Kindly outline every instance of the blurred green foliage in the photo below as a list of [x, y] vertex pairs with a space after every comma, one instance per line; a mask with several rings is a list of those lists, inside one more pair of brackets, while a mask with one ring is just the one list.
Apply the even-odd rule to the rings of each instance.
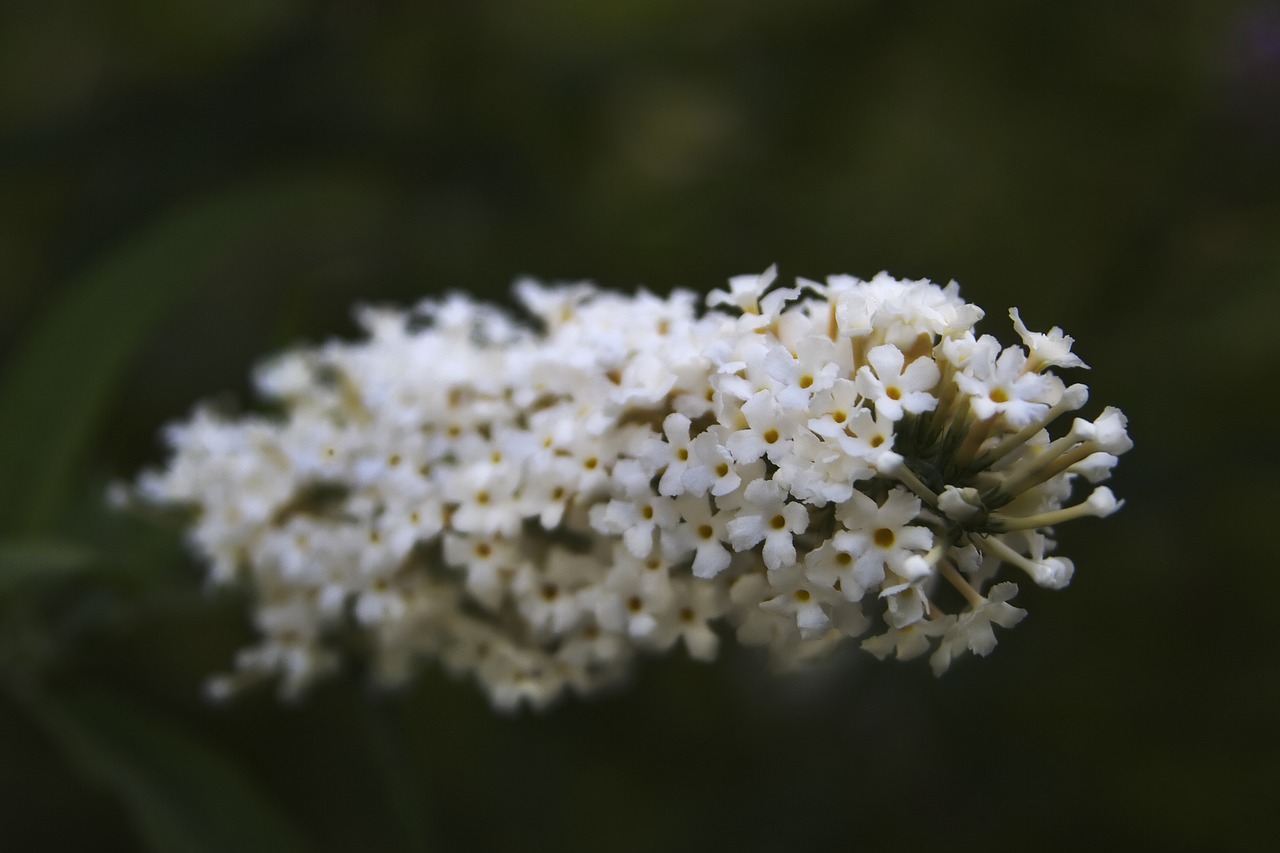
[[[1180, 850], [1270, 850], [1269, 785], [1279, 758], [1280, 679], [1270, 658], [1277, 582], [1268, 540], [1278, 464], [1269, 439], [1280, 259], [1280, 8], [1265, 2], [907, 4], [826, 0], [446, 2], [48, 0], [0, 5], [0, 756], [0, 848], [53, 850], [786, 849], [816, 845], [1068, 850], [1103, 841]], [[1031, 616], [992, 656], [935, 681], [924, 667], [879, 665], [851, 654], [818, 673], [775, 678], [754, 655], [733, 651], [711, 668], [676, 659], [655, 661], [619, 696], [567, 704], [544, 717], [496, 718], [474, 689], [430, 670], [406, 692], [379, 695], [354, 667], [294, 707], [264, 693], [213, 707], [199, 688], [250, 634], [244, 600], [203, 592], [199, 568], [180, 549], [180, 523], [109, 512], [105, 485], [162, 459], [157, 430], [205, 397], [249, 406], [248, 368], [280, 346], [352, 333], [348, 306], [461, 289], [500, 301], [515, 274], [594, 279], [609, 287], [708, 288], [776, 261], [785, 275], [873, 274], [960, 279], [967, 297], [992, 311], [985, 330], [1011, 338], [1001, 308], [1018, 304], [1033, 329], [1059, 324], [1078, 339], [1096, 401], [1128, 412], [1138, 448], [1120, 466], [1115, 487], [1130, 505], [1107, 523], [1063, 532], [1080, 572], [1066, 592], [1022, 591]]]

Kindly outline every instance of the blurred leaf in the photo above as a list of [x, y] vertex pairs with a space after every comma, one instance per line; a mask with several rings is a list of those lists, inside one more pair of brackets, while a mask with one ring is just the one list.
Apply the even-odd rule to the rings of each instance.
[[297, 829], [284, 819], [242, 769], [219, 753], [217, 748], [166, 718], [114, 692], [98, 688], [79, 687], [45, 695], [25, 693], [26, 704], [37, 721], [85, 778], [120, 797], [149, 849], [166, 853], [221, 851], [285, 853], [309, 849]]
[[219, 261], [250, 245], [272, 245], [291, 234], [319, 227], [366, 210], [372, 195], [365, 186], [325, 178], [297, 180], [222, 194], [165, 217], [153, 228], [87, 270], [46, 317], [31, 332], [7, 376], [0, 381], [0, 489], [0, 530], [33, 533], [45, 530], [64, 502], [75, 468], [125, 367], [183, 292], [208, 280]]
[[25, 540], [21, 541], [0, 541], [0, 595], [29, 583], [63, 579], [76, 575], [92, 566], [98, 556], [94, 551], [79, 544], [55, 540]]

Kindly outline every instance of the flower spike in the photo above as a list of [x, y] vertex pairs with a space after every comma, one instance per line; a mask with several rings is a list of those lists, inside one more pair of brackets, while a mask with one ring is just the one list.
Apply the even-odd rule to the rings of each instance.
[[1040, 586], [1062, 588], [1075, 570], [1071, 561], [1051, 554], [1051, 527], [1082, 517], [1106, 517], [1124, 505], [1105, 486], [1071, 499], [1077, 483], [1102, 481], [1131, 444], [1124, 415], [1114, 407], [1062, 429], [1056, 422], [1088, 401], [1085, 385], [1065, 386], [1052, 369], [1086, 367], [1061, 329], [1035, 334], [1009, 312], [1022, 346], [1005, 347], [973, 328], [984, 312], [961, 299], [955, 283], [841, 276], [780, 288], [774, 268], [734, 278], [699, 309], [692, 293], [620, 295], [582, 284], [548, 286], [522, 279], [515, 290], [538, 330], [460, 295], [424, 302], [410, 310], [360, 309], [366, 340], [287, 352], [256, 371], [257, 390], [281, 415], [228, 417], [204, 408], [167, 430], [169, 465], [138, 478], [135, 494], [156, 504], [195, 508], [188, 539], [215, 583], [244, 585], [252, 592], [258, 641], [236, 657], [236, 672], [211, 681], [211, 692], [223, 697], [269, 677], [293, 695], [340, 665], [344, 654], [366, 655], [378, 680], [395, 682], [431, 660], [476, 680], [497, 708], [544, 707], [569, 691], [587, 695], [626, 676], [638, 656], [682, 647], [693, 659], [711, 660], [730, 627], [740, 642], [764, 646], [782, 663], [803, 663], [853, 637], [878, 658], [924, 656], [938, 674], [967, 651], [984, 656], [1024, 615], [1005, 567], [1025, 572]]

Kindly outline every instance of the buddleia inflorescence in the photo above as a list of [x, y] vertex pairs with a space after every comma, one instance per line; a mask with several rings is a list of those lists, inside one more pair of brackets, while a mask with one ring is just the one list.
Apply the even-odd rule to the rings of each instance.
[[531, 323], [458, 295], [409, 310], [360, 309], [368, 340], [288, 352], [260, 368], [256, 384], [277, 414], [229, 418], [204, 407], [166, 433], [173, 454], [167, 469], [141, 476], [138, 493], [151, 502], [195, 507], [189, 539], [216, 584], [243, 584], [252, 592], [258, 642], [238, 654], [235, 672], [212, 682], [220, 694], [271, 676], [291, 695], [336, 667], [342, 654], [361, 654], [383, 682], [404, 680], [424, 660], [476, 678], [497, 707], [545, 706], [569, 689], [587, 694], [626, 675], [638, 654], [668, 651], [680, 643], [694, 659], [711, 660], [728, 633], [785, 663], [807, 660], [852, 637], [878, 658], [926, 656], [937, 674], [966, 651], [987, 655], [997, 643], [992, 626], [1012, 627], [1026, 612], [1010, 603], [1024, 574], [1043, 587], [1063, 588], [1073, 573], [1071, 560], [1053, 555], [1052, 526], [1077, 517], [1110, 515], [1120, 504], [1100, 483], [1129, 446], [1124, 415], [1113, 407], [1064, 428], [1058, 422], [1088, 399], [1085, 385], [1065, 385], [1053, 368], [1086, 368], [1061, 330], [1032, 333], [1009, 311], [1023, 345], [1006, 347], [973, 329], [983, 312], [960, 298], [956, 284], [841, 276], [777, 288], [772, 269], [711, 292], [702, 311], [694, 294], [623, 296], [584, 284], [549, 287], [523, 280], [515, 289]]

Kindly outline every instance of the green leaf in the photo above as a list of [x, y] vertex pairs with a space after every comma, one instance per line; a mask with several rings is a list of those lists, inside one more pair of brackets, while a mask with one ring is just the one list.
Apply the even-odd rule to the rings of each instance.
[[65, 501], [75, 470], [122, 373], [157, 324], [185, 291], [207, 281], [222, 260], [250, 246], [274, 245], [302, 232], [330, 233], [335, 223], [365, 217], [374, 196], [365, 185], [329, 179], [307, 179], [221, 194], [162, 217], [159, 223], [85, 271], [21, 345], [8, 373], [0, 382], [0, 531], [44, 532]]
[[92, 567], [98, 555], [91, 549], [75, 543], [55, 540], [38, 540], [0, 541], [0, 595], [35, 582], [57, 581], [72, 577]]
[[285, 853], [309, 849], [299, 831], [277, 812], [266, 796], [246, 773], [211, 744], [159, 714], [107, 689], [79, 687], [48, 694], [25, 693], [26, 706], [84, 778], [119, 797], [149, 849], [166, 853], [198, 853], [202, 851]]

